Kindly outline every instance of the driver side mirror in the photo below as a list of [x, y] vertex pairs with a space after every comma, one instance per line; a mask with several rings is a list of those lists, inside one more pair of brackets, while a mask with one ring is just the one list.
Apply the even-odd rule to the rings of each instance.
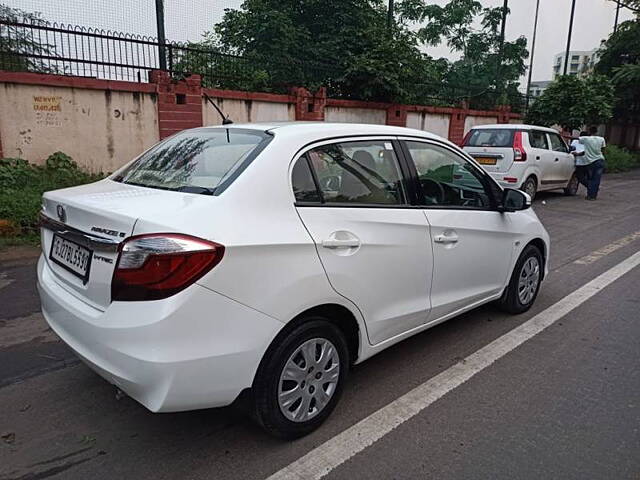
[[505, 188], [503, 192], [502, 202], [500, 210], [506, 212], [511, 212], [523, 210], [530, 208], [532, 203], [531, 198], [528, 194], [519, 190], [509, 188]]

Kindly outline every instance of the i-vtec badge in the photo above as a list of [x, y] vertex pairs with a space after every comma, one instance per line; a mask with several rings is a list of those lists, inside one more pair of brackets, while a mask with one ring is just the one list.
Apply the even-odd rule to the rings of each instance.
[[93, 226], [90, 231], [103, 234], [115, 237], [124, 237], [125, 233], [110, 229], [102, 228], [104, 227]]
[[113, 263], [113, 259], [100, 255], [94, 254], [93, 257], [94, 260], [103, 262], [108, 264], [112, 264]]

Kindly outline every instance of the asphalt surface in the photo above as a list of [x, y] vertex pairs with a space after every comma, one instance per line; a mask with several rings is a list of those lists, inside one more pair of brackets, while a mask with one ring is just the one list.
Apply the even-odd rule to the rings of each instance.
[[[43, 323], [35, 287], [35, 256], [28, 250], [0, 252], [0, 479], [86, 478], [223, 479], [264, 479], [364, 418], [508, 332], [640, 250], [640, 170], [632, 173], [605, 176], [598, 202], [553, 193], [541, 194], [533, 206], [552, 237], [551, 271], [531, 312], [518, 316], [506, 316], [491, 306], [482, 307], [406, 340], [353, 369], [341, 403], [326, 424], [308, 437], [289, 443], [269, 438], [245, 416], [241, 406], [175, 414], [152, 414], [129, 398], [117, 398], [115, 389], [80, 363]], [[391, 478], [484, 479], [519, 478], [640, 479], [640, 267], [636, 267], [539, 334], [470, 379], [328, 474], [327, 479]]]

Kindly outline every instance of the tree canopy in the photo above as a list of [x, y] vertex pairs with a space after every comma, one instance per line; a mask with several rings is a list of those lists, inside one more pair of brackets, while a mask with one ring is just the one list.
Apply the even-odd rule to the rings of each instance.
[[617, 31], [610, 36], [603, 44], [599, 52], [600, 58], [596, 66], [596, 71], [611, 78], [615, 86], [615, 92], [617, 99], [614, 110], [616, 118], [622, 121], [640, 122], [640, 20], [636, 19], [619, 24]]
[[[388, 26], [387, 3], [380, 0], [283, 0], [279, 2], [264, 0], [245, 0], [239, 10], [227, 9], [222, 21], [206, 34], [204, 40], [190, 47], [217, 51], [220, 55], [201, 55], [197, 53], [183, 55], [177, 68], [187, 70], [212, 72], [209, 81], [224, 79], [221, 86], [248, 81], [261, 85], [295, 84], [312, 87], [323, 85], [330, 89], [332, 95], [353, 98], [411, 103], [440, 101], [445, 103], [464, 99], [478, 106], [483, 102], [508, 101], [521, 98], [517, 90], [519, 77], [524, 73], [527, 54], [525, 37], [507, 43], [500, 49], [500, 25], [503, 8], [483, 8], [477, 0], [452, 0], [444, 7], [427, 5], [421, 0], [406, 0], [397, 3], [397, 15]], [[436, 45], [443, 41], [455, 52], [460, 53], [460, 60], [453, 62], [443, 59], [435, 59], [424, 53], [426, 47]], [[238, 55], [243, 59], [223, 56]], [[478, 20], [480, 28], [473, 27]]]
[[[32, 29], [22, 29], [2, 24], [0, 28], [0, 69], [12, 71], [35, 71], [43, 73], [56, 73], [54, 69], [32, 56], [43, 55], [50, 55], [55, 49], [54, 45], [43, 43], [40, 38], [36, 39]], [[45, 23], [39, 13], [32, 13], [0, 4], [0, 18], [10, 22], [24, 22], [36, 25]]]
[[578, 129], [585, 125], [593, 125], [607, 122], [612, 116], [615, 98], [613, 86], [607, 77], [600, 75], [593, 75], [583, 78], [572, 74], [559, 77], [546, 88], [540, 97], [535, 100], [527, 113], [526, 122], [532, 124], [546, 126], [558, 125], [567, 130]]

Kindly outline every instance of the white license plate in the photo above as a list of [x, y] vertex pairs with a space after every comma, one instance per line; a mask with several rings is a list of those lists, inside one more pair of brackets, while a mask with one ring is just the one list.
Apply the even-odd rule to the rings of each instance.
[[54, 234], [50, 254], [50, 259], [57, 264], [64, 268], [68, 271], [82, 279], [86, 285], [89, 277], [90, 265], [92, 257], [92, 251], [76, 243], [63, 238]]

